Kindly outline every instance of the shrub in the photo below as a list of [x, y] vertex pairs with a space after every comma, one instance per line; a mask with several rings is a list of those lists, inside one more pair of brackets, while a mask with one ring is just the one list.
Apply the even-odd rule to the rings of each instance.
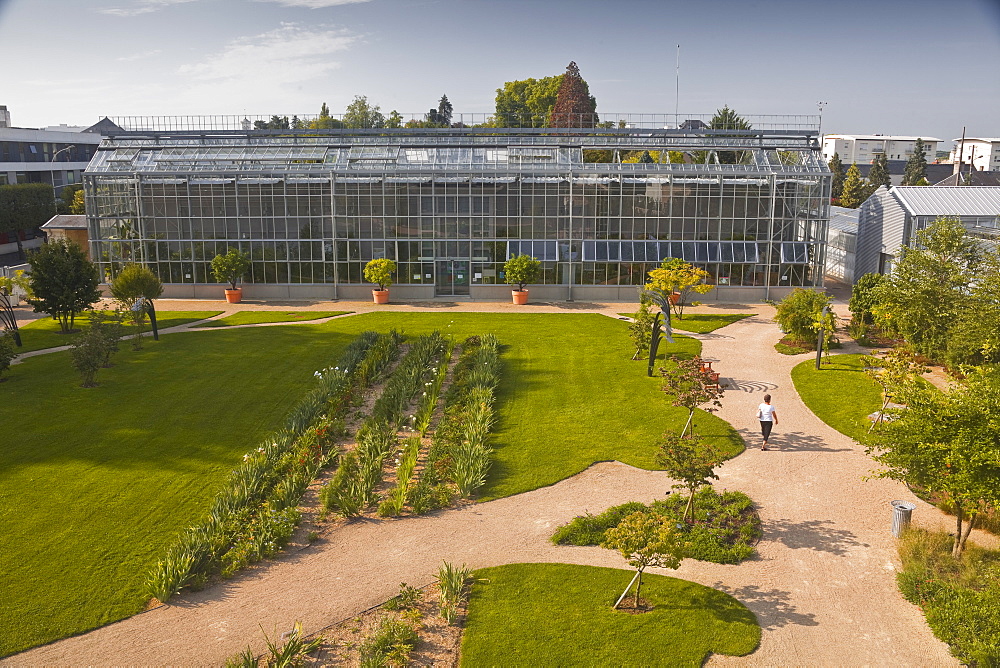
[[681, 522], [688, 500], [680, 495], [671, 495], [667, 499], [656, 501], [648, 506], [637, 502], [632, 502], [610, 508], [601, 514], [579, 516], [556, 530], [551, 539], [555, 544], [582, 545], [600, 545], [607, 530], [618, 525], [624, 517], [636, 512], [656, 512], [668, 517], [679, 526], [679, 530], [686, 543], [684, 557], [726, 564], [738, 563], [752, 555], [754, 546], [761, 536], [761, 524], [751, 499], [741, 492], [729, 491], [718, 494], [712, 487], [704, 487], [696, 493], [694, 524], [688, 524]]
[[453, 624], [457, 616], [458, 609], [466, 600], [468, 596], [467, 586], [471, 579], [471, 569], [464, 564], [460, 567], [456, 567], [448, 562], [443, 562], [439, 569], [438, 580], [440, 592], [440, 614], [449, 624]]
[[849, 309], [853, 316], [853, 319], [865, 325], [870, 325], [874, 322], [872, 311], [877, 302], [878, 288], [885, 280], [885, 275], [874, 273], [868, 273], [859, 278], [853, 287], [849, 305]]
[[27, 299], [36, 312], [46, 312], [59, 321], [62, 333], [69, 333], [72, 329], [76, 315], [101, 299], [99, 287], [99, 273], [97, 267], [87, 259], [85, 250], [77, 244], [64, 240], [48, 242], [29, 255], [28, 260], [32, 267], [29, 277], [30, 291], [35, 297]]
[[106, 345], [100, 331], [90, 327], [78, 335], [71, 345], [71, 357], [73, 365], [81, 375], [81, 386], [88, 388], [97, 386], [96, 377], [106, 358]]
[[393, 611], [400, 610], [405, 610], [415, 608], [420, 601], [422, 592], [418, 589], [410, 586], [405, 582], [401, 582], [398, 594], [383, 605], [384, 609]]
[[361, 668], [381, 668], [385, 666], [406, 666], [410, 652], [418, 640], [417, 632], [412, 625], [403, 620], [392, 617], [385, 617], [380, 622], [373, 634], [362, 642], [359, 647], [359, 659]]
[[5, 380], [1, 377], [10, 367], [13, 360], [17, 357], [13, 338], [14, 337], [5, 331], [0, 334], [0, 381]]
[[777, 305], [774, 319], [782, 329], [797, 341], [807, 341], [816, 337], [818, 321], [823, 307], [829, 304], [832, 298], [828, 295], [817, 291], [803, 288], [797, 288]]

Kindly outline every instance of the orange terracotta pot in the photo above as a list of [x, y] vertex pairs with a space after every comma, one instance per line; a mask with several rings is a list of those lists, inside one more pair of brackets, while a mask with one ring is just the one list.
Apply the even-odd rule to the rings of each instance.
[[679, 301], [681, 296], [679, 292], [673, 292], [669, 297], [669, 303], [672, 305], [676, 305]]
[[389, 290], [376, 290], [372, 290], [373, 299], [375, 304], [387, 304], [389, 300]]
[[512, 290], [512, 296], [513, 304], [518, 305], [525, 305], [528, 300], [528, 290]]
[[242, 288], [238, 288], [234, 290], [232, 289], [226, 289], [225, 292], [226, 301], [233, 304], [242, 302]]

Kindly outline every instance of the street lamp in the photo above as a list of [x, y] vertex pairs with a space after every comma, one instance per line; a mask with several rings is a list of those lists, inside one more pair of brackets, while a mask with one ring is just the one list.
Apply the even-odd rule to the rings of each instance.
[[56, 188], [54, 174], [55, 170], [54, 165], [56, 158], [59, 154], [75, 148], [75, 145], [70, 145], [56, 151], [52, 156], [50, 160], [50, 176], [53, 188], [53, 201], [56, 215], [58, 212], [58, 207], [56, 193]]

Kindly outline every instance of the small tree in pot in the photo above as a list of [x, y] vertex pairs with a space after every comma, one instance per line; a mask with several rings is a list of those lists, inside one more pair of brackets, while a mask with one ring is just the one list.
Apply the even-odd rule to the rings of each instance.
[[250, 257], [245, 253], [235, 248], [229, 248], [227, 253], [218, 255], [211, 262], [212, 272], [217, 281], [230, 284], [230, 288], [225, 290], [227, 303], [239, 303], [242, 298], [242, 289], [237, 287], [237, 282], [243, 278], [250, 268], [251, 264]]
[[510, 258], [505, 262], [504, 269], [505, 279], [508, 284], [519, 286], [512, 292], [513, 304], [523, 304], [527, 303], [528, 293], [524, 285], [537, 282], [541, 269], [541, 261], [529, 255], [518, 255]]
[[388, 289], [393, 283], [392, 277], [396, 270], [396, 265], [393, 260], [386, 258], [378, 258], [372, 260], [367, 263], [364, 269], [364, 276], [367, 281], [378, 285], [378, 290], [372, 289], [373, 299], [376, 304], [384, 304], [388, 302]]

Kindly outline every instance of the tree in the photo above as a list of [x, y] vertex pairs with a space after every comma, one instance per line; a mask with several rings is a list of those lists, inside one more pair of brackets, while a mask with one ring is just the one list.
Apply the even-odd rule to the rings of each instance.
[[110, 287], [111, 293], [120, 306], [121, 310], [128, 315], [135, 329], [133, 341], [133, 347], [137, 350], [141, 348], [141, 339], [147, 313], [155, 313], [152, 302], [163, 293], [163, 285], [159, 278], [145, 266], [129, 262], [119, 273], [112, 282]]
[[[726, 105], [721, 109], [719, 109], [710, 121], [708, 125], [709, 129], [718, 130], [748, 130], [753, 128], [747, 120], [740, 116]], [[738, 164], [744, 161], [746, 154], [745, 152], [724, 151], [718, 151], [718, 159], [721, 164]]]
[[231, 290], [236, 290], [237, 282], [243, 278], [250, 268], [251, 262], [249, 255], [235, 248], [230, 247], [225, 254], [216, 255], [211, 262], [212, 271], [215, 279], [221, 283], [229, 283]]
[[829, 319], [824, 323], [819, 322], [823, 307], [831, 303], [832, 297], [824, 293], [809, 289], [797, 288], [777, 304], [774, 319], [785, 333], [798, 342], [805, 342], [814, 340], [822, 324], [824, 329], [831, 326]]
[[838, 153], [835, 152], [833, 156], [829, 162], [829, 166], [833, 174], [831, 193], [831, 199], [839, 202], [841, 197], [845, 180], [845, 174], [843, 164]]
[[886, 153], [882, 152], [874, 161], [871, 166], [868, 177], [868, 196], [872, 194], [881, 186], [888, 188], [892, 186], [888, 168], [888, 161]]
[[[677, 569], [682, 561], [684, 547], [675, 530], [671, 527], [669, 519], [659, 514], [640, 511], [626, 516], [617, 526], [607, 530], [601, 546], [610, 549], [618, 550], [626, 560], [628, 564], [637, 569], [635, 578], [637, 582], [634, 607], [639, 608], [643, 570], [649, 567], [655, 567]], [[628, 587], [618, 601], [628, 593]]]
[[[691, 293], [705, 294], [711, 291], [714, 286], [705, 282], [710, 276], [708, 272], [678, 258], [665, 258], [660, 267], [648, 272], [649, 282], [644, 286], [645, 290], [656, 292], [673, 303], [673, 311], [679, 319], [683, 319], [683, 312]], [[675, 299], [671, 298], [675, 292], [679, 296]], [[697, 306], [699, 302], [691, 302], [690, 305]]]
[[533, 128], [547, 127], [550, 115], [554, 107], [563, 76], [559, 75], [537, 79], [530, 78], [518, 81], [505, 82], [504, 87], [496, 90], [495, 115], [491, 122], [494, 127], [521, 128]]
[[917, 233], [912, 246], [903, 248], [891, 274], [875, 290], [876, 304], [871, 308], [875, 323], [884, 331], [903, 338], [916, 351], [933, 360], [943, 360], [952, 325], [963, 312], [975, 308], [970, 300], [971, 287], [986, 258], [983, 248], [978, 241], [968, 236], [962, 223], [956, 218], [941, 217]]
[[906, 405], [905, 409], [886, 409], [891, 418], [881, 422], [865, 440], [866, 450], [884, 469], [876, 473], [877, 477], [889, 478], [924, 488], [928, 492], [947, 495], [955, 508], [956, 528], [953, 556], [959, 559], [981, 510], [1000, 503], [1000, 371], [994, 368], [971, 369], [964, 379], [953, 381], [948, 392], [943, 392], [910, 374], [891, 383], [889, 390], [896, 401]]
[[390, 128], [397, 129], [402, 127], [403, 122], [403, 118], [400, 113], [396, 110], [392, 110], [386, 119], [385, 124], [385, 128]]
[[0, 276], [0, 321], [3, 325], [6, 333], [10, 336], [16, 346], [20, 348], [22, 344], [18, 328], [16, 316], [13, 310], [21, 295], [31, 296], [29, 279], [23, 270], [16, 270], [13, 277]]
[[840, 199], [840, 206], [848, 208], [858, 208], [867, 198], [868, 190], [857, 166], [854, 162], [847, 171]]
[[1000, 363], [1000, 259], [995, 252], [987, 255], [976, 271], [976, 276], [973, 281], [967, 307], [958, 311], [948, 333], [946, 358], [949, 365], [953, 367], [962, 364], [993, 364]]
[[680, 481], [674, 488], [687, 489], [690, 495], [681, 521], [694, 522], [694, 500], [698, 488], [711, 484], [711, 480], [716, 480], [720, 478], [715, 472], [715, 468], [722, 465], [724, 459], [722, 453], [711, 444], [693, 437], [685, 438], [669, 431], [663, 435], [655, 460], [671, 478]]
[[537, 282], [541, 267], [541, 262], [532, 256], [524, 254], [515, 256], [510, 258], [505, 262], [503, 272], [504, 270], [505, 281], [509, 284], [518, 286], [517, 290], [523, 292], [527, 284], [533, 283]]
[[652, 333], [652, 329], [656, 314], [650, 311], [649, 306], [650, 302], [649, 298], [644, 295], [640, 297], [640, 307], [629, 326], [629, 334], [636, 346], [636, 351], [632, 357], [632, 360], [640, 359], [646, 355], [650, 348]]
[[309, 129], [333, 129], [345, 127], [343, 122], [330, 116], [329, 107], [324, 101], [321, 105], [319, 116], [308, 123]]
[[273, 115], [269, 121], [264, 121], [258, 120], [254, 122], [254, 129], [289, 129], [290, 125], [288, 117], [280, 117], [276, 115]]
[[92, 328], [87, 328], [72, 341], [70, 353], [73, 365], [81, 375], [81, 387], [90, 388], [97, 386], [96, 377], [98, 372], [106, 358], [106, 341], [100, 333]]
[[453, 113], [453, 107], [446, 94], [441, 96], [437, 108], [433, 108], [429, 111], [427, 119], [430, 124], [445, 127], [450, 127]]
[[29, 255], [28, 260], [31, 266], [29, 285], [33, 297], [26, 300], [32, 305], [35, 312], [46, 312], [59, 321], [62, 333], [68, 333], [72, 330], [76, 315], [101, 299], [98, 268], [88, 260], [84, 251], [78, 244], [65, 240], [59, 240], [45, 244]]
[[385, 258], [378, 258], [372, 260], [367, 263], [364, 269], [364, 276], [366, 281], [379, 285], [378, 290], [383, 291], [391, 287], [393, 280], [392, 276], [396, 270], [396, 265], [393, 260]]
[[596, 111], [596, 99], [590, 95], [588, 85], [583, 79], [575, 62], [570, 62], [561, 80], [548, 125], [550, 127], [573, 128], [593, 128], [599, 121]]
[[909, 158], [905, 166], [903, 179], [901, 185], [905, 186], [912, 185], [924, 185], [921, 181], [926, 182], [926, 168], [927, 164], [926, 157], [925, 146], [921, 138], [918, 138], [915, 143], [913, 154]]
[[873, 309], [877, 303], [877, 288], [885, 279], [885, 275], [874, 273], [869, 273], [862, 276], [854, 285], [848, 307], [853, 316], [853, 320], [864, 325], [870, 325], [874, 323], [873, 314]]
[[12, 236], [17, 245], [19, 259], [23, 261], [25, 257], [21, 236], [22, 231], [36, 229], [49, 220], [56, 212], [53, 189], [51, 185], [38, 183], [26, 184], [0, 185], [0, 233], [6, 233]]
[[[60, 194], [59, 210], [58, 213], [80, 214], [84, 213], [82, 205], [83, 199], [83, 186], [79, 184], [65, 185]], [[73, 211], [73, 206], [78, 196], [80, 199], [81, 205], [79, 211]]]
[[343, 126], [346, 128], [381, 128], [385, 126], [385, 118], [381, 112], [379, 105], [371, 105], [366, 96], [357, 95], [354, 99], [348, 106], [343, 117]]
[[81, 189], [75, 192], [72, 201], [69, 206], [69, 213], [73, 215], [82, 215], [86, 213], [85, 206], [85, 192]]
[[701, 405], [706, 412], [715, 412], [720, 407], [724, 389], [715, 373], [698, 356], [691, 359], [682, 359], [676, 356], [670, 356], [671, 366], [660, 368], [660, 374], [664, 378], [662, 390], [673, 397], [672, 405], [688, 409], [689, 413], [688, 419], [681, 433], [682, 438], [689, 428], [692, 437], [694, 433], [693, 417], [696, 409]]

